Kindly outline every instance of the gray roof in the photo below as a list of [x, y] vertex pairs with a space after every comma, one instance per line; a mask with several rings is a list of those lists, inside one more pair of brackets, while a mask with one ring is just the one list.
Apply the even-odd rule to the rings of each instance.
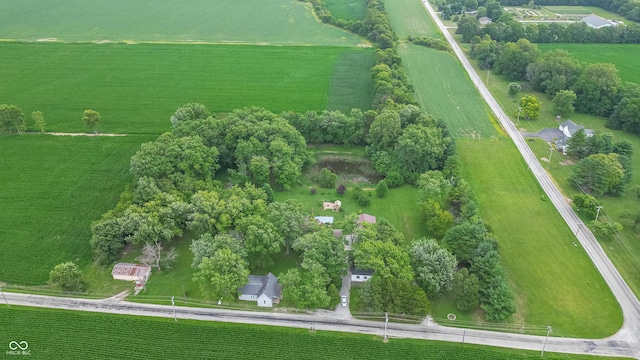
[[278, 279], [270, 271], [266, 276], [254, 275], [249, 275], [248, 279], [249, 279], [248, 283], [238, 290], [245, 295], [254, 295], [259, 297], [263, 294], [267, 295], [270, 298], [281, 297], [282, 288], [280, 284], [278, 284]]
[[570, 135], [572, 135], [577, 131], [581, 129], [584, 129], [584, 126], [580, 126], [576, 124], [571, 120], [567, 120], [562, 123], [559, 125], [563, 128], [567, 128], [569, 132]]
[[371, 275], [375, 272], [373, 270], [363, 269], [357, 269], [353, 267], [350, 269], [352, 275]]
[[601, 17], [594, 14], [585, 17], [581, 20], [584, 22], [589, 26], [594, 28], [598, 28], [602, 27], [611, 26], [613, 25], [611, 21], [607, 19]]
[[492, 23], [492, 19], [488, 17], [482, 17], [477, 20], [482, 24], [482, 25]]

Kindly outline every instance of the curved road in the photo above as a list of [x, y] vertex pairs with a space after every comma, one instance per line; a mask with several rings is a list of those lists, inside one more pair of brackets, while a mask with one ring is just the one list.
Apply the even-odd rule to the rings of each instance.
[[640, 302], [628, 286], [593, 235], [583, 222], [579, 219], [537, 159], [513, 123], [499, 105], [482, 81], [451, 34], [446, 29], [427, 0], [423, 0], [423, 4], [451, 46], [478, 90], [511, 138], [525, 160], [529, 165], [534, 175], [569, 227], [576, 235], [581, 244], [611, 289], [622, 309], [624, 320], [622, 329], [609, 339], [614, 340], [623, 340], [633, 342], [640, 350]]
[[[545, 337], [528, 335], [446, 327], [429, 323], [417, 325], [389, 323], [387, 333], [390, 338], [407, 338], [458, 342], [539, 351], [545, 346], [545, 351], [578, 354], [640, 358], [640, 352], [636, 343], [622, 340], [603, 339], [599, 340], [557, 338], [549, 337], [545, 345]], [[295, 314], [272, 312], [256, 312], [187, 307], [175, 307], [175, 318], [182, 319], [243, 323], [301, 328], [356, 333], [383, 336], [384, 322], [369, 321], [353, 319], [347, 314], [326, 311], [309, 314]], [[129, 315], [173, 318], [174, 314], [172, 306], [121, 301], [116, 298], [101, 300], [57, 297], [5, 292], [6, 301], [14, 305]]]

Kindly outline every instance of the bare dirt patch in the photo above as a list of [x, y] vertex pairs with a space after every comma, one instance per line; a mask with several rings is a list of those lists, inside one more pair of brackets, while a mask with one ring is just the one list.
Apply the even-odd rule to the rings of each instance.
[[[95, 137], [99, 136], [114, 137], [118, 137], [127, 136], [127, 134], [121, 134], [99, 133], [75, 133], [53, 132], [44, 132], [44, 134], [58, 136], [84, 136]], [[33, 134], [41, 134], [39, 133], [30, 133]]]
[[565, 160], [559, 163], [561, 165], [567, 166], [571, 165], [575, 165], [575, 162], [571, 160], [567, 159], [568, 160]]

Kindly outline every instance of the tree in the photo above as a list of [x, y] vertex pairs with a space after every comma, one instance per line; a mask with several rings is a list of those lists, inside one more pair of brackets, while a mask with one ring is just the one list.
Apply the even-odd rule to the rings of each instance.
[[178, 123], [191, 120], [195, 120], [206, 119], [211, 115], [204, 105], [197, 103], [188, 103], [177, 109], [175, 113], [171, 116], [170, 120], [173, 127], [175, 127]]
[[481, 69], [486, 70], [490, 70], [493, 68], [498, 55], [498, 45], [497, 41], [491, 39], [490, 35], [485, 35], [483, 39], [476, 43], [472, 43], [471, 51], [470, 52], [470, 56], [476, 60]]
[[148, 266], [157, 268], [159, 272], [163, 269], [170, 269], [176, 261], [178, 255], [175, 251], [175, 248], [173, 248], [168, 252], [163, 252], [164, 248], [161, 242], [155, 242], [151, 243], [145, 243], [142, 250], [142, 254], [137, 258], [138, 261]]
[[480, 307], [486, 311], [486, 319], [493, 322], [499, 322], [505, 320], [516, 312], [516, 308], [513, 296], [513, 294], [503, 278], [499, 277], [494, 279], [491, 284], [489, 284], [487, 291], [487, 298]]
[[326, 273], [334, 283], [340, 283], [340, 279], [345, 273], [347, 266], [346, 260], [347, 256], [344, 246], [343, 240], [335, 237], [331, 231], [327, 229], [320, 229], [322, 230], [306, 234], [295, 241], [292, 247], [297, 251], [302, 252], [303, 261], [312, 261], [321, 264], [326, 269]]
[[455, 268], [457, 264], [456, 258], [445, 249], [441, 248], [434, 239], [421, 238], [413, 242], [409, 251], [411, 259], [411, 263], [416, 275], [416, 282], [424, 289], [428, 296], [432, 297], [442, 294], [442, 292], [450, 289], [453, 278]]
[[598, 221], [597, 219], [592, 221], [587, 224], [589, 228], [597, 238], [602, 239], [610, 239], [614, 235], [622, 231], [623, 229], [622, 225], [616, 222], [611, 223], [607, 222]]
[[258, 257], [258, 266], [264, 266], [271, 261], [269, 256], [279, 253], [285, 244], [285, 240], [280, 234], [277, 228], [270, 222], [259, 216], [255, 215], [238, 220], [237, 230], [244, 235], [244, 245], [248, 252]]
[[572, 89], [577, 96], [575, 107], [577, 111], [602, 116], [610, 116], [614, 110], [615, 102], [621, 87], [621, 82], [617, 74], [617, 70], [613, 64], [598, 63], [587, 66], [578, 80]]
[[211, 257], [205, 257], [198, 266], [198, 270], [193, 277], [193, 281], [198, 283], [202, 293], [208, 298], [233, 299], [237, 298], [238, 289], [247, 283], [249, 274], [246, 263], [242, 257], [228, 249], [220, 249]]
[[64, 291], [77, 292], [82, 292], [87, 288], [87, 284], [78, 265], [72, 262], [67, 262], [56, 265], [50, 273], [49, 282], [60, 286]]
[[467, 263], [471, 260], [472, 254], [475, 249], [487, 236], [487, 230], [481, 220], [477, 218], [473, 218], [452, 227], [446, 234], [444, 238], [444, 241], [450, 251], [455, 255], [459, 262], [463, 263]]
[[640, 96], [638, 97], [623, 97], [617, 105], [615, 106], [614, 111], [611, 115], [607, 123], [607, 127], [614, 129], [623, 129], [626, 131], [636, 134], [640, 134]]
[[573, 135], [567, 142], [567, 155], [573, 158], [582, 159], [590, 155], [589, 150], [586, 133], [585, 133], [584, 129], [578, 129]]
[[623, 167], [618, 160], [619, 155], [614, 153], [609, 154], [594, 154], [581, 160], [575, 168], [570, 180], [576, 183], [586, 192], [598, 196], [612, 192], [622, 181], [625, 174]]
[[577, 194], [573, 199], [572, 203], [576, 207], [577, 211], [584, 213], [590, 217], [595, 218], [597, 214], [597, 211], [599, 204], [597, 200], [594, 196], [587, 194]]
[[267, 198], [266, 200], [267, 204], [270, 204], [274, 202], [275, 201], [275, 197], [274, 192], [270, 184], [266, 183], [260, 188], [265, 192]]
[[483, 300], [488, 299], [487, 290], [489, 285], [494, 279], [503, 277], [505, 272], [504, 268], [500, 263], [500, 261], [495, 240], [491, 239], [484, 239], [473, 252], [472, 258], [471, 258], [469, 271], [477, 276], [480, 283], [481, 284], [480, 291]]
[[513, 82], [511, 84], [510, 82], [508, 89], [508, 93], [510, 96], [514, 96], [519, 93], [521, 89], [521, 85], [517, 83]]
[[467, 268], [463, 268], [455, 273], [452, 287], [454, 299], [457, 308], [463, 311], [471, 311], [478, 307], [480, 298], [479, 291], [480, 286], [478, 279], [475, 274], [469, 274]]
[[401, 126], [401, 120], [397, 112], [390, 110], [386, 110], [379, 114], [375, 119], [370, 128], [368, 136], [368, 143], [381, 150], [389, 150], [394, 148], [398, 138], [402, 131]]
[[508, 79], [513, 81], [518, 80], [526, 80], [526, 71], [527, 67], [538, 59], [540, 52], [537, 46], [526, 39], [521, 39], [514, 43], [510, 42], [506, 43], [499, 54], [495, 63], [495, 68], [498, 73], [502, 74]]
[[457, 26], [456, 34], [462, 34], [462, 42], [469, 43], [478, 33], [480, 28], [480, 24], [477, 18], [471, 16], [467, 16], [462, 18], [458, 23], [458, 28]]
[[97, 133], [96, 127], [98, 126], [101, 120], [101, 116], [100, 115], [97, 111], [91, 110], [85, 110], [83, 113], [82, 120], [85, 124], [88, 127]]
[[406, 314], [424, 317], [429, 312], [430, 304], [424, 291], [414, 283], [405, 279], [401, 279], [390, 277], [386, 278], [374, 273], [372, 277], [361, 286], [360, 297], [365, 309], [370, 312], [387, 312], [393, 314]]
[[251, 178], [256, 186], [262, 186], [268, 184], [269, 180], [270, 170], [270, 165], [268, 159], [264, 156], [255, 156], [250, 159], [249, 165], [249, 170], [251, 174]]
[[376, 187], [376, 193], [379, 198], [384, 198], [387, 194], [389, 190], [389, 189], [385, 180], [383, 179], [379, 181]]
[[623, 140], [619, 142], [614, 143], [612, 147], [612, 152], [618, 154], [622, 156], [626, 156], [630, 158], [633, 154], [633, 147], [631, 142], [627, 140]]
[[567, 115], [573, 113], [574, 109], [574, 104], [577, 98], [576, 94], [571, 90], [560, 90], [554, 95], [553, 100], [554, 108], [557, 113], [563, 115]]
[[228, 234], [217, 234], [215, 237], [208, 233], [206, 233], [197, 239], [193, 240], [189, 247], [189, 248], [193, 255], [193, 259], [192, 268], [197, 269], [202, 260], [207, 257], [213, 257], [218, 250], [225, 249], [229, 249], [234, 253], [238, 254], [242, 259], [246, 259], [247, 255], [246, 250], [243, 246], [240, 240]]
[[286, 249], [286, 253], [289, 254], [290, 249], [293, 245], [294, 241], [300, 237], [304, 232], [303, 227], [305, 220], [305, 216], [303, 213], [303, 207], [301, 203], [294, 199], [289, 199], [283, 202], [274, 202], [267, 207], [267, 218], [275, 227], [279, 232], [280, 236], [284, 239], [284, 244]]
[[446, 233], [454, 224], [454, 217], [450, 212], [441, 208], [439, 203], [435, 202], [432, 200], [428, 200], [423, 203], [423, 208], [425, 212], [426, 219], [426, 223], [429, 233], [438, 239], [442, 239]]
[[412, 124], [406, 127], [401, 135], [398, 139], [395, 149], [398, 164], [403, 172], [404, 177], [416, 181], [419, 175], [429, 170], [434, 170], [442, 167], [445, 160], [445, 152], [452, 141], [451, 138], [444, 136], [441, 128], [437, 127]]
[[0, 131], [8, 132], [11, 133], [15, 130], [19, 135], [23, 129], [24, 130], [26, 121], [25, 120], [25, 115], [21, 109], [13, 105], [0, 104]]
[[283, 288], [283, 296], [290, 299], [299, 308], [313, 309], [318, 308], [328, 308], [331, 303], [331, 297], [327, 292], [326, 288], [330, 281], [330, 277], [326, 274], [326, 270], [321, 264], [311, 261], [307, 261], [302, 263], [303, 271], [296, 268], [290, 270], [279, 278]]
[[402, 279], [411, 282], [414, 278], [413, 269], [411, 268], [409, 255], [405, 249], [390, 242], [386, 241], [363, 241], [360, 237], [354, 252], [354, 258], [356, 266], [360, 268], [373, 270], [379, 276], [384, 278], [391, 277]]
[[92, 237], [91, 235], [90, 244], [95, 257], [99, 264], [106, 265], [118, 260], [120, 256], [120, 252], [124, 247], [128, 232], [121, 218], [115, 216], [110, 211], [104, 215], [102, 219], [93, 223], [91, 227]]
[[525, 119], [532, 120], [536, 119], [540, 115], [541, 107], [541, 103], [535, 96], [531, 95], [529, 96], [525, 96], [521, 99], [520, 104], [521, 110], [521, 114]]
[[338, 177], [335, 173], [331, 172], [328, 168], [323, 168], [321, 171], [320, 175], [318, 177], [318, 182], [321, 188], [334, 188]]
[[34, 122], [34, 126], [44, 134], [46, 123], [42, 112], [38, 111], [35, 111], [31, 113], [32, 118]]
[[346, 186], [341, 184], [341, 185], [338, 186], [336, 190], [337, 194], [341, 195], [345, 195], [343, 194], [345, 193], [347, 189]]
[[526, 72], [527, 78], [531, 83], [533, 89], [551, 96], [555, 95], [559, 91], [571, 88], [577, 81], [583, 70], [583, 64], [564, 50], [553, 50], [555, 51], [546, 52], [534, 63], [529, 65]]

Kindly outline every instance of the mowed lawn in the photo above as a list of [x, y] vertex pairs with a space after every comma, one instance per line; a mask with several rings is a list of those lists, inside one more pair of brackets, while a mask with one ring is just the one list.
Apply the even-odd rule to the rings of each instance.
[[330, 104], [332, 108], [348, 110], [355, 106], [370, 107], [373, 95], [369, 68], [373, 61], [373, 50], [341, 47], [282, 47], [233, 45], [99, 44], [46, 44], [0, 43], [0, 78], [2, 82], [0, 93], [1, 103], [13, 104], [23, 109], [27, 115], [36, 110], [43, 111], [48, 131], [78, 132], [87, 130], [80, 120], [83, 110], [95, 109], [103, 116], [98, 131], [106, 133], [160, 133], [169, 130], [169, 118], [177, 108], [188, 102], [198, 102], [206, 105], [211, 112], [223, 112], [250, 106], [263, 107], [274, 112], [287, 111], [322, 111]]
[[[420, 340], [391, 339], [387, 344], [382, 341], [382, 331], [376, 335], [365, 335], [325, 331], [310, 332], [304, 329], [186, 320], [175, 321], [171, 319], [18, 307], [0, 308], [3, 324], [0, 328], [0, 339], [27, 341], [30, 358], [39, 359], [86, 358], [95, 359], [248, 359], [252, 358], [269, 359], [392, 359], [475, 360], [540, 359], [540, 352], [497, 348], [493, 347]], [[570, 359], [595, 360], [599, 357], [546, 353], [543, 359]]]
[[442, 36], [434, 23], [430, 21], [424, 21], [430, 17], [420, 0], [385, 0], [384, 3], [390, 20], [394, 30], [399, 38], [403, 39], [409, 36], [419, 36], [440, 37]]
[[126, 184], [132, 180], [128, 172], [130, 157], [138, 150], [141, 143], [154, 140], [148, 136], [105, 137], [76, 137], [29, 134], [20, 136], [4, 136], [0, 137], [0, 222], [0, 281], [11, 284], [40, 285], [47, 281], [49, 272], [56, 264], [67, 261], [77, 261], [82, 267], [92, 261], [89, 243], [91, 223], [116, 204]]
[[456, 138], [471, 138], [475, 139], [495, 137], [500, 133], [490, 110], [479, 94], [458, 60], [451, 54], [422, 46], [410, 44], [403, 44], [398, 48], [410, 81], [416, 89], [416, 96], [422, 108], [437, 119], [443, 119]]
[[4, 39], [19, 40], [55, 39], [66, 42], [89, 41], [100, 41], [217, 42], [232, 42], [289, 45], [298, 44], [353, 46], [365, 41], [361, 38], [344, 30], [322, 24], [314, 16], [310, 6], [295, 0], [271, 0], [267, 2], [260, 0], [192, 0], [188, 1], [170, 0], [157, 1], [153, 0], [130, 1], [126, 0], [69, 0], [53, 2], [45, 0], [0, 0], [0, 37]]
[[331, 13], [333, 17], [338, 19], [355, 20], [362, 20], [364, 17], [367, 0], [324, 0]]
[[463, 172], [477, 196], [481, 215], [497, 238], [502, 261], [506, 267], [508, 276], [517, 296], [518, 312], [515, 316], [516, 321], [532, 325], [549, 325], [567, 334], [591, 338], [605, 337], [616, 332], [622, 324], [621, 310], [611, 292], [589, 258], [543, 192], [535, 182], [511, 141], [506, 140], [458, 141], [458, 151], [464, 164]]
[[630, 82], [640, 83], [640, 71], [638, 71], [638, 65], [640, 57], [640, 44], [538, 44], [538, 47], [544, 52], [550, 51], [556, 49], [563, 49], [569, 52], [573, 57], [589, 64], [596, 63], [614, 63], [623, 82], [627, 81]]

